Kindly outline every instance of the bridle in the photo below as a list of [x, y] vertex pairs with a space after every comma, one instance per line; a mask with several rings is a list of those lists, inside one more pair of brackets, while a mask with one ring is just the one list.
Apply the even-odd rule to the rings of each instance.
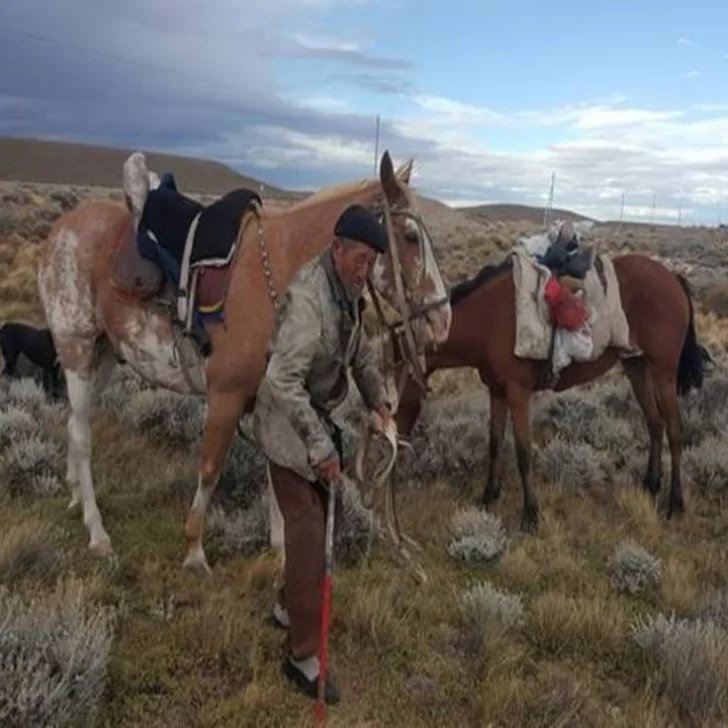
[[379, 295], [369, 276], [367, 280], [367, 286], [381, 326], [389, 332], [390, 339], [394, 341], [402, 356], [401, 362], [395, 361], [395, 355], [384, 345], [385, 371], [395, 371], [398, 362], [404, 364], [402, 368], [397, 386], [397, 402], [400, 401], [408, 373], [426, 395], [429, 391], [426, 376], [426, 367], [423, 352], [418, 348], [412, 328], [412, 322], [422, 318], [431, 310], [449, 301], [449, 293], [447, 289], [444, 296], [427, 303], [422, 302], [423, 294], [414, 293], [409, 287], [405, 289], [403, 281], [404, 277], [398, 247], [395, 240], [392, 218], [398, 216], [413, 221], [418, 231], [419, 256], [420, 262], [418, 276], [415, 282], [415, 291], [420, 290], [429, 270], [425, 247], [426, 241], [430, 243], [432, 239], [422, 216], [406, 207], [390, 206], [385, 197], [375, 209], [380, 221], [384, 223], [389, 241], [388, 252], [392, 267], [392, 275], [395, 285], [395, 294], [399, 318], [393, 322], [388, 321], [384, 313]]

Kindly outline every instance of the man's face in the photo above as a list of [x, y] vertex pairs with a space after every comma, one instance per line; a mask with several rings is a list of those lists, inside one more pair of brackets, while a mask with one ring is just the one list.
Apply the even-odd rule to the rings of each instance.
[[371, 271], [377, 256], [376, 251], [362, 243], [351, 241], [344, 244], [339, 239], [335, 239], [332, 246], [332, 253], [337, 272], [344, 286], [354, 298], [362, 295], [366, 280]]

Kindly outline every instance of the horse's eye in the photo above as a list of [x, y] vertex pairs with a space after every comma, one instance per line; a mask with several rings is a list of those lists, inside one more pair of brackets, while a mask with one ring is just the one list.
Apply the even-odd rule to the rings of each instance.
[[415, 230], [408, 230], [405, 234], [405, 238], [407, 242], [412, 243], [419, 243], [419, 233]]

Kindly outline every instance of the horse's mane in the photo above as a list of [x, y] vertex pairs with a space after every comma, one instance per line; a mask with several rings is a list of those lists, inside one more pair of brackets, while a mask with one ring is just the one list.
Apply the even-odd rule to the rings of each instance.
[[[298, 211], [316, 205], [328, 202], [339, 197], [344, 197], [364, 191], [368, 186], [379, 183], [378, 179], [370, 178], [361, 178], [354, 181], [341, 183], [324, 188], [317, 191], [300, 201], [295, 203], [288, 208], [289, 211]], [[414, 159], [410, 159], [403, 163], [395, 172], [395, 178], [400, 179], [405, 175], [408, 177], [412, 174], [414, 166]]]
[[348, 182], [335, 185], [324, 188], [316, 192], [291, 206], [290, 210], [299, 210], [327, 202], [339, 197], [344, 197], [363, 190], [375, 180], [365, 178], [352, 182]]
[[512, 261], [509, 255], [504, 259], [495, 263], [487, 263], [473, 276], [453, 286], [450, 292], [450, 301], [451, 305], [455, 305], [467, 297], [486, 283], [502, 273], [512, 268]]

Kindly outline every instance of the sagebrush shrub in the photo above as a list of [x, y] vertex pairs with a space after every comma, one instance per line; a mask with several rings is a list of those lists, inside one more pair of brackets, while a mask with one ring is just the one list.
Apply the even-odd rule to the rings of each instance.
[[728, 429], [728, 374], [723, 368], [714, 372], [705, 382], [703, 387], [699, 390], [694, 390], [682, 398], [680, 405], [683, 430], [682, 438], [685, 447], [690, 448], [699, 446], [706, 440], [722, 436]]
[[212, 507], [207, 522], [207, 526], [212, 546], [224, 556], [250, 555], [265, 547], [269, 541], [269, 529], [267, 504], [260, 499], [246, 510], [237, 510], [232, 513], [226, 513], [221, 507]]
[[696, 447], [685, 449], [683, 456], [683, 465], [685, 473], [695, 485], [706, 494], [722, 495], [728, 487], [728, 439], [718, 436], [708, 436]]
[[4, 448], [16, 441], [26, 438], [32, 434], [37, 433], [38, 427], [38, 421], [25, 411], [14, 405], [10, 405], [4, 410], [0, 411], [0, 448]]
[[448, 548], [448, 553], [455, 558], [467, 561], [493, 561], [501, 555], [507, 546], [508, 539], [500, 518], [494, 515], [474, 507], [459, 509], [452, 518], [451, 526], [453, 537]]
[[520, 596], [499, 590], [486, 580], [475, 584], [461, 594], [459, 606], [463, 620], [470, 630], [482, 637], [493, 631], [498, 632], [520, 627], [524, 624], [524, 609]]
[[581, 442], [574, 443], [558, 435], [546, 444], [541, 450], [538, 457], [545, 478], [554, 483], [562, 483], [567, 486], [575, 488], [584, 489], [603, 482], [604, 476], [603, 459], [591, 445]]
[[160, 442], [180, 447], [189, 446], [199, 442], [202, 436], [206, 404], [204, 399], [183, 395], [168, 390], [160, 389], [144, 389], [133, 394], [124, 411], [124, 419], [134, 428]]
[[633, 631], [633, 638], [651, 657], [657, 683], [659, 687], [677, 707], [682, 717], [704, 722], [709, 720], [724, 719], [728, 714], [728, 636], [723, 629], [711, 621], [679, 619], [673, 614], [669, 619], [661, 614], [636, 625]]
[[[427, 482], [440, 477], [466, 481], [474, 472], [483, 471], [488, 462], [488, 420], [489, 408], [485, 393], [480, 391], [435, 399], [427, 402], [411, 434], [412, 452], [401, 451], [395, 472], [398, 478], [413, 481]], [[505, 437], [510, 438], [510, 431]]]
[[637, 544], [630, 541], [621, 543], [615, 550], [611, 556], [608, 563], [613, 586], [619, 591], [626, 591], [633, 594], [660, 587], [662, 576], [662, 567], [661, 560], [653, 556]]
[[30, 579], [41, 581], [51, 579], [55, 580], [66, 558], [56, 546], [55, 534], [45, 522], [34, 519], [28, 519], [16, 524], [12, 524], [0, 534], [0, 583], [12, 585], [21, 580]]
[[350, 566], [358, 565], [362, 560], [368, 556], [370, 547], [376, 540], [378, 519], [372, 511], [364, 507], [357, 487], [353, 481], [345, 477], [342, 498], [343, 511], [342, 518], [335, 545], [336, 559]]
[[712, 591], [706, 600], [703, 610], [703, 617], [713, 622], [724, 629], [728, 630], [728, 591], [722, 590]]
[[22, 495], [29, 491], [41, 495], [55, 494], [61, 487], [61, 479], [63, 464], [61, 449], [56, 443], [42, 439], [37, 434], [30, 434], [12, 442], [2, 455], [2, 461], [7, 489], [11, 495]]
[[24, 377], [24, 378], [12, 380], [7, 391], [7, 399], [8, 403], [27, 413], [34, 418], [38, 418], [41, 414], [44, 406], [47, 402], [47, 398], [41, 385], [32, 378]]
[[83, 583], [76, 580], [59, 582], [54, 594], [30, 602], [2, 587], [0, 591], [0, 724], [5, 728], [25, 728], [29, 726], [51, 726], [58, 728], [91, 724], [97, 712], [105, 685], [108, 657], [113, 637], [113, 612], [106, 608], [90, 603]]
[[248, 427], [243, 427], [247, 437], [241, 437], [239, 433], [235, 434], [226, 454], [218, 484], [216, 488], [216, 496], [231, 506], [247, 508], [258, 498], [267, 481], [266, 462], [263, 452], [253, 439]]
[[533, 425], [565, 440], [571, 443], [584, 443], [595, 444], [599, 436], [599, 426], [602, 415], [599, 406], [581, 393], [579, 394], [567, 393], [543, 401], [540, 407], [536, 409], [533, 419]]

